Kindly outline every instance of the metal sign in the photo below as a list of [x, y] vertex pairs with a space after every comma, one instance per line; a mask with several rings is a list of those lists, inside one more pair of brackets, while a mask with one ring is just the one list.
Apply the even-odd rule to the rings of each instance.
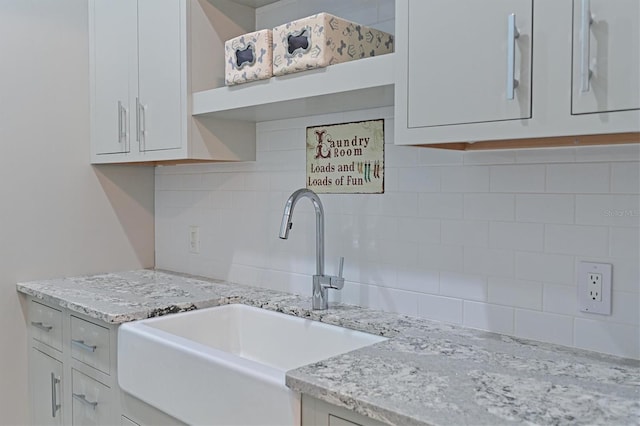
[[306, 140], [307, 162], [306, 187], [317, 193], [384, 193], [384, 119], [329, 125], [307, 127]]

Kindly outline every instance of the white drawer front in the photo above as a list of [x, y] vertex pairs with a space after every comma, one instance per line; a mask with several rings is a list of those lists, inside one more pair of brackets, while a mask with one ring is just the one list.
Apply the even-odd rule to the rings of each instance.
[[113, 424], [113, 417], [115, 410], [112, 392], [108, 387], [97, 381], [75, 370], [72, 370], [72, 425], [102, 425]]
[[32, 301], [29, 308], [29, 319], [33, 338], [59, 351], [62, 350], [62, 312], [37, 302]]
[[110, 375], [110, 347], [109, 329], [73, 316], [71, 318], [71, 353], [73, 358], [101, 371]]

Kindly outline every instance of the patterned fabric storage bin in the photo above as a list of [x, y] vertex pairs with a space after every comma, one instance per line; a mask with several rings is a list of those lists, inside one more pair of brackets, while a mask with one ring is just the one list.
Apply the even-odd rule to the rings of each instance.
[[233, 85], [261, 79], [267, 79], [273, 76], [272, 65], [272, 32], [269, 28], [240, 36], [232, 39], [225, 42], [225, 85]]
[[354, 23], [327, 13], [320, 13], [309, 17], [287, 23], [273, 29], [273, 75], [280, 75], [312, 69], [349, 61], [393, 52], [394, 46], [394, 38], [391, 34]]

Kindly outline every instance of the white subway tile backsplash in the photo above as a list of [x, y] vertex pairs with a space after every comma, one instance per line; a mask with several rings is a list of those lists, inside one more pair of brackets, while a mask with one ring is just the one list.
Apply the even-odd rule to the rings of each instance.
[[[156, 267], [192, 273], [309, 296], [315, 265], [315, 212], [307, 200], [296, 206], [293, 231], [288, 241], [277, 238], [285, 201], [294, 190], [306, 186], [305, 136], [306, 126], [385, 118], [385, 194], [320, 194], [325, 210], [326, 273], [335, 273], [339, 256], [345, 256], [345, 288], [329, 294], [331, 301], [365, 306], [539, 340], [637, 357], [640, 298], [640, 198], [640, 150], [638, 146], [465, 152], [393, 145], [393, 107], [257, 123], [257, 162], [204, 164], [156, 168]], [[613, 264], [613, 315], [603, 317], [577, 311], [575, 272], [578, 261], [595, 261]], [[310, 10], [322, 3], [352, 16], [393, 28], [393, 0], [363, 0], [365, 7], [345, 8], [340, 0], [304, 4]], [[302, 9], [285, 7], [289, 2], [281, 1], [258, 10], [258, 21], [279, 20], [289, 12], [298, 17]], [[188, 253], [188, 226], [201, 226], [201, 253]]]
[[[549, 284], [545, 283], [543, 295], [543, 311], [548, 312], [569, 315], [580, 318], [609, 322], [614, 322], [627, 324], [636, 326], [640, 325], [640, 298], [637, 293], [629, 293], [616, 290], [612, 292], [612, 308], [611, 315], [603, 315], [588, 313], [584, 313], [579, 310], [577, 302], [577, 294], [578, 290], [577, 286], [566, 286]], [[615, 289], [615, 279], [613, 288]]]
[[446, 245], [427, 243], [421, 243], [419, 247], [420, 253], [419, 262], [425, 267], [431, 269], [437, 269], [445, 271], [460, 271], [463, 267], [463, 247], [455, 245]]
[[452, 272], [441, 272], [440, 277], [440, 295], [449, 296], [467, 300], [487, 301], [487, 278], [483, 276], [479, 275], [464, 274]]
[[463, 215], [463, 194], [421, 193], [419, 196], [419, 214], [423, 217], [439, 219], [462, 219]]
[[515, 214], [515, 196], [506, 194], [464, 194], [464, 218], [468, 220], [514, 220]]
[[608, 255], [609, 251], [609, 229], [605, 227], [568, 225], [545, 225], [545, 252], [563, 254], [570, 254], [588, 256], [597, 256], [604, 257]]
[[468, 273], [507, 277], [514, 277], [514, 252], [509, 250], [493, 249], [478, 247], [464, 247], [464, 271]]
[[460, 299], [423, 294], [418, 296], [418, 316], [423, 318], [455, 324], [461, 324], [463, 320], [463, 301]]
[[256, 206], [260, 205], [264, 206], [268, 204], [268, 200], [269, 196], [267, 192], [251, 191], [231, 191], [232, 203], [232, 208], [239, 210], [255, 210]]
[[640, 259], [640, 228], [615, 228], [610, 228], [610, 251], [609, 256], [613, 258], [628, 258], [638, 260]]
[[384, 157], [385, 163], [385, 167], [414, 167], [419, 165], [419, 157], [412, 147], [396, 145], [386, 143]]
[[418, 194], [414, 193], [393, 193], [389, 192], [380, 197], [380, 206], [381, 210], [380, 213], [384, 215], [395, 216], [407, 216], [418, 217]]
[[306, 187], [306, 176], [304, 170], [299, 172], [276, 172], [270, 173], [269, 180], [269, 189], [272, 191], [280, 191], [290, 193], [300, 188]]
[[383, 262], [387, 262], [402, 268], [419, 264], [420, 262], [419, 244], [415, 242], [410, 242], [380, 241], [377, 248], [368, 257], [368, 259], [375, 260]]
[[542, 310], [543, 302], [543, 285], [539, 282], [519, 280], [507, 278], [489, 277], [488, 282], [488, 302], [493, 304], [509, 306], [535, 310]]
[[497, 150], [495, 151], [479, 151], [465, 152], [464, 160], [464, 164], [474, 165], [510, 164], [516, 162], [516, 151], [502, 150]]
[[421, 165], [459, 165], [463, 163], [464, 156], [464, 152], [460, 151], [428, 148], [421, 149], [416, 152], [414, 148], [410, 148], [412, 151], [414, 156], [418, 158]]
[[209, 204], [210, 208], [215, 209], [228, 209], [232, 208], [232, 202], [233, 196], [231, 191], [216, 191], [209, 193]]
[[457, 167], [443, 167], [441, 171], [441, 190], [448, 193], [455, 192], [489, 192], [489, 168], [481, 166], [459, 166]]
[[449, 244], [469, 246], [474, 246], [487, 247], [489, 244], [489, 222], [483, 221], [441, 220], [441, 239], [443, 244]]
[[564, 345], [569, 346], [573, 346], [573, 317], [529, 310], [515, 309], [515, 335], [519, 337]]
[[300, 128], [296, 129], [282, 129], [269, 131], [265, 131], [258, 133], [256, 147], [258, 152], [265, 151], [277, 151], [300, 150], [304, 150], [305, 146], [306, 134], [305, 129]]
[[546, 184], [546, 192], [551, 193], [608, 193], [610, 182], [610, 165], [607, 163], [594, 163], [590, 164], [559, 164], [547, 165]]
[[543, 247], [544, 225], [539, 224], [508, 222], [491, 222], [489, 233], [489, 246], [493, 248], [510, 249], [529, 251], [542, 251]]
[[245, 189], [249, 191], [262, 191], [268, 194], [269, 186], [269, 173], [250, 173], [245, 176]]
[[401, 241], [428, 243], [439, 243], [441, 240], [441, 225], [439, 220], [435, 219], [419, 218], [403, 217], [397, 219], [398, 222], [396, 238]]
[[397, 288], [424, 294], [438, 294], [439, 290], [439, 271], [427, 269], [422, 265], [415, 265], [413, 266], [408, 266], [398, 269], [397, 274]]
[[572, 256], [546, 254], [531, 252], [516, 252], [515, 263], [515, 277], [524, 280], [538, 281], [570, 285], [574, 282], [575, 258]]
[[570, 163], [575, 161], [575, 148], [570, 147], [568, 148], [556, 148], [534, 149], [525, 149], [516, 151], [516, 162], [519, 163], [540, 164], [555, 163]]
[[592, 320], [580, 319], [575, 319], [575, 347], [601, 352], [604, 352], [628, 358], [640, 358], [640, 328], [636, 326]]
[[404, 192], [439, 192], [441, 183], [440, 168], [421, 166], [423, 167], [400, 168], [398, 170], [398, 190]]
[[574, 223], [575, 209], [575, 196], [572, 194], [568, 195], [546, 194], [520, 194], [516, 196], [516, 221], [521, 222], [530, 222], [560, 224], [570, 224]]
[[611, 193], [619, 193], [636, 194], [640, 193], [640, 164], [636, 162], [631, 162], [627, 163], [615, 163], [611, 165]]
[[500, 306], [477, 302], [468, 301], [464, 301], [463, 310], [463, 325], [473, 328], [492, 331], [500, 333], [513, 334], [514, 328], [514, 309], [506, 306]]
[[330, 292], [329, 297], [330, 302], [333, 301], [360, 306], [373, 306], [377, 304], [378, 298], [377, 294], [379, 287], [367, 284], [363, 284], [352, 281], [345, 281], [345, 284], [342, 290], [334, 292]]
[[628, 226], [640, 227], [640, 196], [636, 195], [576, 195], [576, 224], [587, 225]]
[[376, 307], [381, 310], [389, 312], [393, 312], [416, 317], [418, 316], [418, 294], [401, 290], [391, 288], [379, 287], [377, 294], [378, 298]]
[[640, 144], [629, 144], [627, 145], [592, 146], [581, 147], [576, 150], [576, 162], [602, 162], [625, 161], [640, 161]]
[[499, 192], [522, 193], [535, 192], [542, 193], [545, 189], [545, 172], [546, 170], [544, 165], [510, 165], [508, 166], [492, 166], [490, 169], [490, 188], [491, 192]]
[[577, 301], [577, 286], [563, 285], [544, 283], [543, 292], [542, 310], [546, 312], [567, 315], [577, 316], [579, 312]]

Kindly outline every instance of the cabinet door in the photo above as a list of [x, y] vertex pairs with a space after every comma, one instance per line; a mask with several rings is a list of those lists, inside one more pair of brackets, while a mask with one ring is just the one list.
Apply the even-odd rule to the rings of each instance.
[[108, 387], [85, 375], [75, 370], [72, 370], [72, 424], [81, 426], [114, 424], [116, 406], [114, 407], [112, 392]]
[[186, 79], [182, 65], [182, 37], [181, 18], [184, 8], [183, 0], [138, 0], [139, 84], [139, 115], [141, 130], [141, 151], [175, 149], [182, 145], [182, 115], [186, 114], [181, 96], [183, 83]]
[[63, 410], [61, 405], [62, 401], [62, 363], [38, 350], [31, 347], [30, 377], [31, 411], [32, 424], [37, 425], [62, 425]]
[[130, 99], [134, 99], [137, 92], [137, 18], [136, 1], [126, 0], [91, 0], [90, 5], [91, 68], [92, 82], [91, 92], [92, 140], [95, 154], [108, 154], [129, 152], [132, 126], [132, 112]]
[[573, 37], [572, 114], [578, 114], [604, 112], [640, 109], [640, 0], [574, 0]]
[[447, 0], [408, 0], [409, 47], [407, 84], [408, 90], [408, 128], [521, 119], [531, 117], [531, 83], [532, 0], [455, 1]]

